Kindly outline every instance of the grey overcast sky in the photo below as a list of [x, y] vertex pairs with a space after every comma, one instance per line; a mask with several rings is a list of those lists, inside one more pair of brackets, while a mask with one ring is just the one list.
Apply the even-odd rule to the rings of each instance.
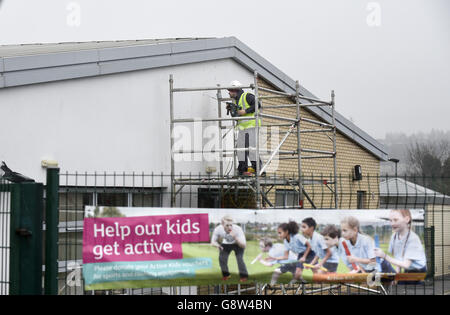
[[180, 37], [216, 37], [235, 36], [294, 79], [298, 79], [300, 83], [318, 97], [329, 99], [330, 90], [335, 89], [337, 110], [375, 138], [383, 138], [387, 132], [404, 132], [408, 134], [435, 129], [450, 130], [450, 0], [380, 0], [376, 1], [358, 0], [231, 0], [224, 1], [206, 0], [121, 1], [113, 0], [3, 0], [0, 7], [0, 44], [8, 44]]

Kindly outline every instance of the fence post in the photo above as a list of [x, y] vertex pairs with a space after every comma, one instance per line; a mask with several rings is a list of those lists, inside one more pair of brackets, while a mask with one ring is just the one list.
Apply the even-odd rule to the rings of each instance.
[[435, 230], [434, 226], [430, 226], [428, 227], [424, 227], [424, 240], [425, 250], [427, 257], [427, 278], [433, 278], [435, 274]]
[[58, 193], [59, 189], [59, 168], [47, 168], [46, 195], [45, 236], [45, 266], [44, 289], [45, 295], [58, 295], [58, 228], [59, 216], [58, 218], [59, 197]]
[[38, 295], [42, 294], [42, 253], [43, 249], [42, 242], [43, 204], [43, 184], [39, 183], [23, 183], [12, 185], [11, 202], [10, 239], [10, 295]]

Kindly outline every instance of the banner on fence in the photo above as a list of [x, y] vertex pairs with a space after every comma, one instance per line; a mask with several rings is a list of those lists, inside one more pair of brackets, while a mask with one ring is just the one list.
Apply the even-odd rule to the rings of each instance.
[[270, 283], [285, 283], [301, 281], [318, 282], [365, 282], [372, 284], [384, 280], [419, 281], [424, 279], [426, 271], [426, 259], [423, 244], [424, 210], [281, 210], [215, 209], [170, 208], [93, 207], [87, 206], [83, 232], [83, 274], [86, 290], [95, 290], [212, 284], [230, 284], [255, 282]]

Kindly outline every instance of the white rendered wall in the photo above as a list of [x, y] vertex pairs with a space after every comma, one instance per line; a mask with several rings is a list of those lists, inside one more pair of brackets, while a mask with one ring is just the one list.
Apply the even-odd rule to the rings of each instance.
[[[174, 87], [188, 87], [226, 85], [232, 80], [239, 80], [246, 85], [253, 82], [253, 74], [231, 59], [109, 75], [0, 89], [0, 159], [5, 160], [10, 168], [45, 183], [45, 171], [41, 166], [41, 160], [49, 159], [58, 161], [62, 172], [123, 172], [170, 174], [169, 101], [169, 74], [174, 74]], [[216, 117], [217, 109], [216, 91], [175, 94], [175, 118], [200, 117]], [[176, 173], [205, 174], [205, 166], [218, 166], [217, 162], [201, 162], [186, 162], [176, 163]], [[229, 97], [225, 90], [223, 96]], [[183, 125], [190, 128], [192, 124]], [[223, 104], [222, 111], [226, 112]], [[204, 123], [203, 128], [209, 124]]]

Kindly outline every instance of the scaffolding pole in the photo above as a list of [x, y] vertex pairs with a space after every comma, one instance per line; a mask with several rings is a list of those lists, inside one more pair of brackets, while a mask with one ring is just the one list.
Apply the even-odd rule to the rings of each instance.
[[[297, 133], [297, 149], [298, 153], [297, 155], [298, 178], [302, 178], [301, 157], [301, 135], [300, 131], [301, 127], [300, 124], [301, 119], [300, 114], [299, 87], [299, 83], [300, 82], [296, 81], [296, 109], [297, 129], [296, 127]], [[304, 207], [303, 200], [303, 187], [300, 179], [298, 182], [298, 202], [300, 207], [302, 208]]]
[[173, 94], [173, 76], [174, 75], [170, 74], [169, 84], [170, 92], [170, 149], [171, 169], [171, 173], [170, 171], [171, 177], [171, 207], [174, 207], [175, 203], [175, 196], [176, 198], [174, 178], [175, 174], [174, 155], [173, 151], [174, 141], [174, 137], [173, 133], [174, 127], [174, 109], [173, 107], [174, 103]]
[[295, 124], [293, 124], [281, 141], [278, 145], [276, 149], [274, 150], [266, 163], [262, 168], [259, 174], [260, 175], [264, 172], [266, 168], [274, 158], [277, 153], [279, 153], [279, 151], [281, 147], [295, 128]]
[[[221, 102], [222, 96], [220, 86], [218, 83], [217, 88], [218, 88], [217, 91], [216, 97], [217, 95], [218, 109], [218, 118], [222, 118], [222, 106]], [[223, 150], [223, 146], [222, 139], [223, 139], [222, 132], [222, 121], [218, 121], [219, 137], [220, 141], [219, 142], [219, 150], [221, 151]], [[219, 174], [222, 178], [223, 174], [223, 161], [222, 157], [219, 161]]]
[[333, 149], [334, 153], [333, 158], [334, 178], [333, 180], [334, 182], [334, 193], [335, 209], [338, 209], [338, 203], [337, 182], [337, 169], [336, 152], [337, 148], [336, 139], [336, 134], [335, 113], [335, 93], [333, 89], [331, 92], [331, 107], [332, 115], [333, 141]]
[[258, 75], [256, 69], [254, 72], [255, 100], [255, 110], [256, 132], [256, 168], [255, 172], [256, 182], [256, 203], [257, 209], [261, 209], [261, 197], [260, 174], [260, 155], [259, 148], [260, 150], [259, 141], [259, 135], [260, 123], [259, 118], [260, 114], [259, 103], [260, 95], [259, 97], [258, 80]]

